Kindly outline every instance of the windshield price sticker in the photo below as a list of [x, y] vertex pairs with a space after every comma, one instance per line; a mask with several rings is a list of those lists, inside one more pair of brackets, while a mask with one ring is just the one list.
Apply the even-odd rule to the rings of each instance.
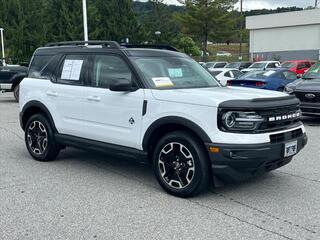
[[170, 77], [172, 78], [176, 78], [183, 77], [182, 69], [180, 68], [169, 68], [168, 71]]
[[174, 85], [170, 79], [169, 77], [156, 77], [151, 79], [153, 80], [153, 81], [156, 87], [165, 87], [174, 86]]
[[80, 75], [83, 63], [83, 60], [65, 60], [62, 72], [61, 79], [78, 81], [80, 79]]

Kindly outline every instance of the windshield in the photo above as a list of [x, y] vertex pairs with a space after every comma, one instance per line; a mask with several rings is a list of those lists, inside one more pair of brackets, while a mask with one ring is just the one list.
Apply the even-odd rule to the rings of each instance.
[[215, 87], [220, 86], [211, 74], [202, 67], [198, 63], [193, 60], [189, 58], [177, 57], [137, 57], [132, 59], [148, 83], [152, 88], [159, 89], [189, 88]]
[[281, 67], [284, 68], [291, 68], [295, 66], [296, 65], [292, 62], [285, 62], [281, 64]]
[[264, 68], [266, 64], [266, 63], [265, 63], [258, 62], [253, 64], [248, 68]]
[[235, 63], [230, 63], [225, 66], [225, 68], [236, 68], [240, 67], [240, 63], [234, 62]]
[[276, 72], [274, 71], [252, 71], [254, 72], [249, 72], [240, 76], [238, 79], [265, 79], [274, 73]]
[[310, 68], [303, 76], [304, 79], [320, 79], [320, 62], [318, 63], [317, 63]]

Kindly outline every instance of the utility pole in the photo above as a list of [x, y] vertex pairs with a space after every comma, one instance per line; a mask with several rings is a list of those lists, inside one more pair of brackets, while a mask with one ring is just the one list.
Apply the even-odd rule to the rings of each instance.
[[2, 28], [0, 28], [1, 41], [2, 55], [2, 60], [4, 67], [6, 65], [5, 60], [4, 44], [4, 40], [3, 33], [4, 29]]
[[318, 4], [318, 0], [315, 0], [315, 8], [317, 8]]
[[87, 16], [87, 9], [86, 0], [81, 1], [83, 2], [83, 18], [84, 34], [84, 41], [88, 41], [88, 31]]
[[240, 34], [239, 32], [240, 38], [239, 53], [239, 61], [242, 61], [242, 38], [243, 22], [243, 0], [240, 0]]

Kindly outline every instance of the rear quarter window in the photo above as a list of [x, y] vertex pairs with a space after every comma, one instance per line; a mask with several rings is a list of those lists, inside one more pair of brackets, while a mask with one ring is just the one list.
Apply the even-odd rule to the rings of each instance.
[[53, 56], [51, 55], [34, 55], [29, 67], [28, 73], [28, 77], [33, 78], [40, 78], [41, 71], [42, 71], [44, 67], [48, 64], [50, 60]]

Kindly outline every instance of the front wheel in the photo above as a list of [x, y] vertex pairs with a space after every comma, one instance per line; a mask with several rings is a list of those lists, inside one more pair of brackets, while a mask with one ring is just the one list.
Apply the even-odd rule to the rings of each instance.
[[155, 148], [153, 155], [153, 166], [156, 177], [160, 185], [170, 194], [181, 197], [187, 197], [199, 193], [208, 187], [209, 185], [210, 174], [208, 157], [203, 146], [197, 138], [187, 132], [177, 131], [178, 132], [173, 132], [166, 135], [159, 141]]
[[59, 153], [60, 149], [55, 141], [53, 131], [51, 126], [49, 122], [45, 116], [41, 114], [36, 114], [31, 116], [26, 125], [25, 132], [25, 140], [26, 146], [30, 154], [35, 160], [42, 161], [49, 161], [55, 159]]

